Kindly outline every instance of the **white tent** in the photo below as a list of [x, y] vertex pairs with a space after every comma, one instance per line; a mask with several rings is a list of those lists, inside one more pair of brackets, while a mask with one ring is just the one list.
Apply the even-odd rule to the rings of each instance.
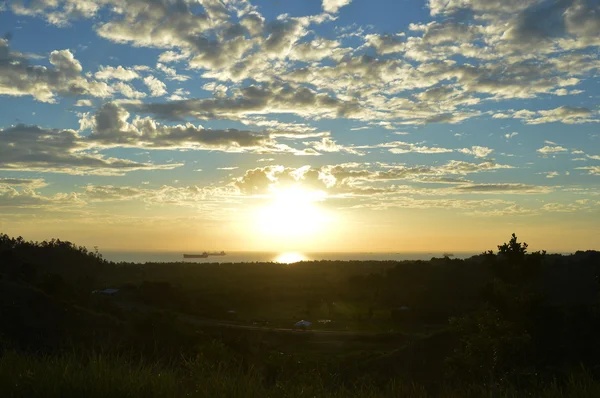
[[304, 328], [308, 328], [311, 324], [311, 322], [303, 320], [300, 321], [294, 324], [295, 327]]

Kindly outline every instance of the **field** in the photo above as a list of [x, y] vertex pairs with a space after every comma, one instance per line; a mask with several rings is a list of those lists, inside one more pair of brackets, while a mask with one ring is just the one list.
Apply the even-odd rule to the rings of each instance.
[[[36, 243], [0, 236], [0, 394], [7, 397], [132, 396], [349, 397], [408, 396], [412, 397], [517, 396], [597, 396], [600, 318], [596, 277], [600, 258], [597, 252], [579, 252], [571, 257], [519, 252], [517, 239], [493, 252], [465, 260], [444, 258], [413, 262], [306, 262], [288, 265], [269, 263], [223, 264], [117, 264], [104, 261], [99, 255], [67, 242], [56, 241]], [[313, 322], [306, 331], [293, 327], [301, 319]], [[114, 295], [97, 292], [108, 288], [119, 289]]]

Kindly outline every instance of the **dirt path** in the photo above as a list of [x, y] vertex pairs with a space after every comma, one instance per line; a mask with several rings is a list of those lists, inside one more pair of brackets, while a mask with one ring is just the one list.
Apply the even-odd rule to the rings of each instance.
[[[271, 327], [245, 324], [205, 318], [179, 313], [175, 313], [178, 319], [182, 320], [189, 323], [200, 326], [228, 328], [256, 331], [273, 332], [303, 334], [310, 334], [324, 336], [345, 338], [350, 337], [387, 335], [399, 334], [395, 332], [359, 331], [337, 330], [327, 330], [311, 329], [305, 330], [290, 328]], [[136, 310], [142, 312], [150, 312], [160, 309], [137, 303], [121, 301], [115, 301], [115, 305], [127, 310]]]

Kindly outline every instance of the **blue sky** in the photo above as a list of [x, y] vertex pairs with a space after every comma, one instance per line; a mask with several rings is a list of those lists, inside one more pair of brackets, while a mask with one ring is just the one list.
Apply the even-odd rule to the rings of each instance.
[[174, 249], [193, 247], [200, 241], [225, 249], [343, 251], [483, 250], [515, 231], [535, 246], [557, 251], [597, 247], [600, 201], [599, 57], [600, 9], [598, 1], [490, 0], [312, 0], [308, 1], [192, 0], [15, 0], [0, 2], [0, 115], [0, 230], [34, 239], [60, 237], [107, 248]]

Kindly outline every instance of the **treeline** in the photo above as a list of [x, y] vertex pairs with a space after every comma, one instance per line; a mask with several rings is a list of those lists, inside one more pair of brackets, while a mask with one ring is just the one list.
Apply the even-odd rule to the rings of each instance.
[[526, 243], [520, 243], [514, 233], [509, 242], [499, 246], [497, 253], [490, 251], [466, 260], [436, 259], [426, 262], [400, 264], [384, 273], [350, 277], [357, 291], [362, 289], [365, 298], [371, 296], [374, 302], [389, 307], [402, 303], [411, 310], [397, 312], [396, 322], [405, 323], [449, 320], [450, 350], [444, 359], [444, 370], [447, 376], [492, 385], [497, 383], [534, 384], [541, 379], [548, 380], [564, 377], [565, 373], [583, 367], [596, 374], [600, 361], [600, 298], [599, 293], [600, 253], [594, 251], [578, 252], [570, 256], [548, 255], [545, 251], [528, 253]]

